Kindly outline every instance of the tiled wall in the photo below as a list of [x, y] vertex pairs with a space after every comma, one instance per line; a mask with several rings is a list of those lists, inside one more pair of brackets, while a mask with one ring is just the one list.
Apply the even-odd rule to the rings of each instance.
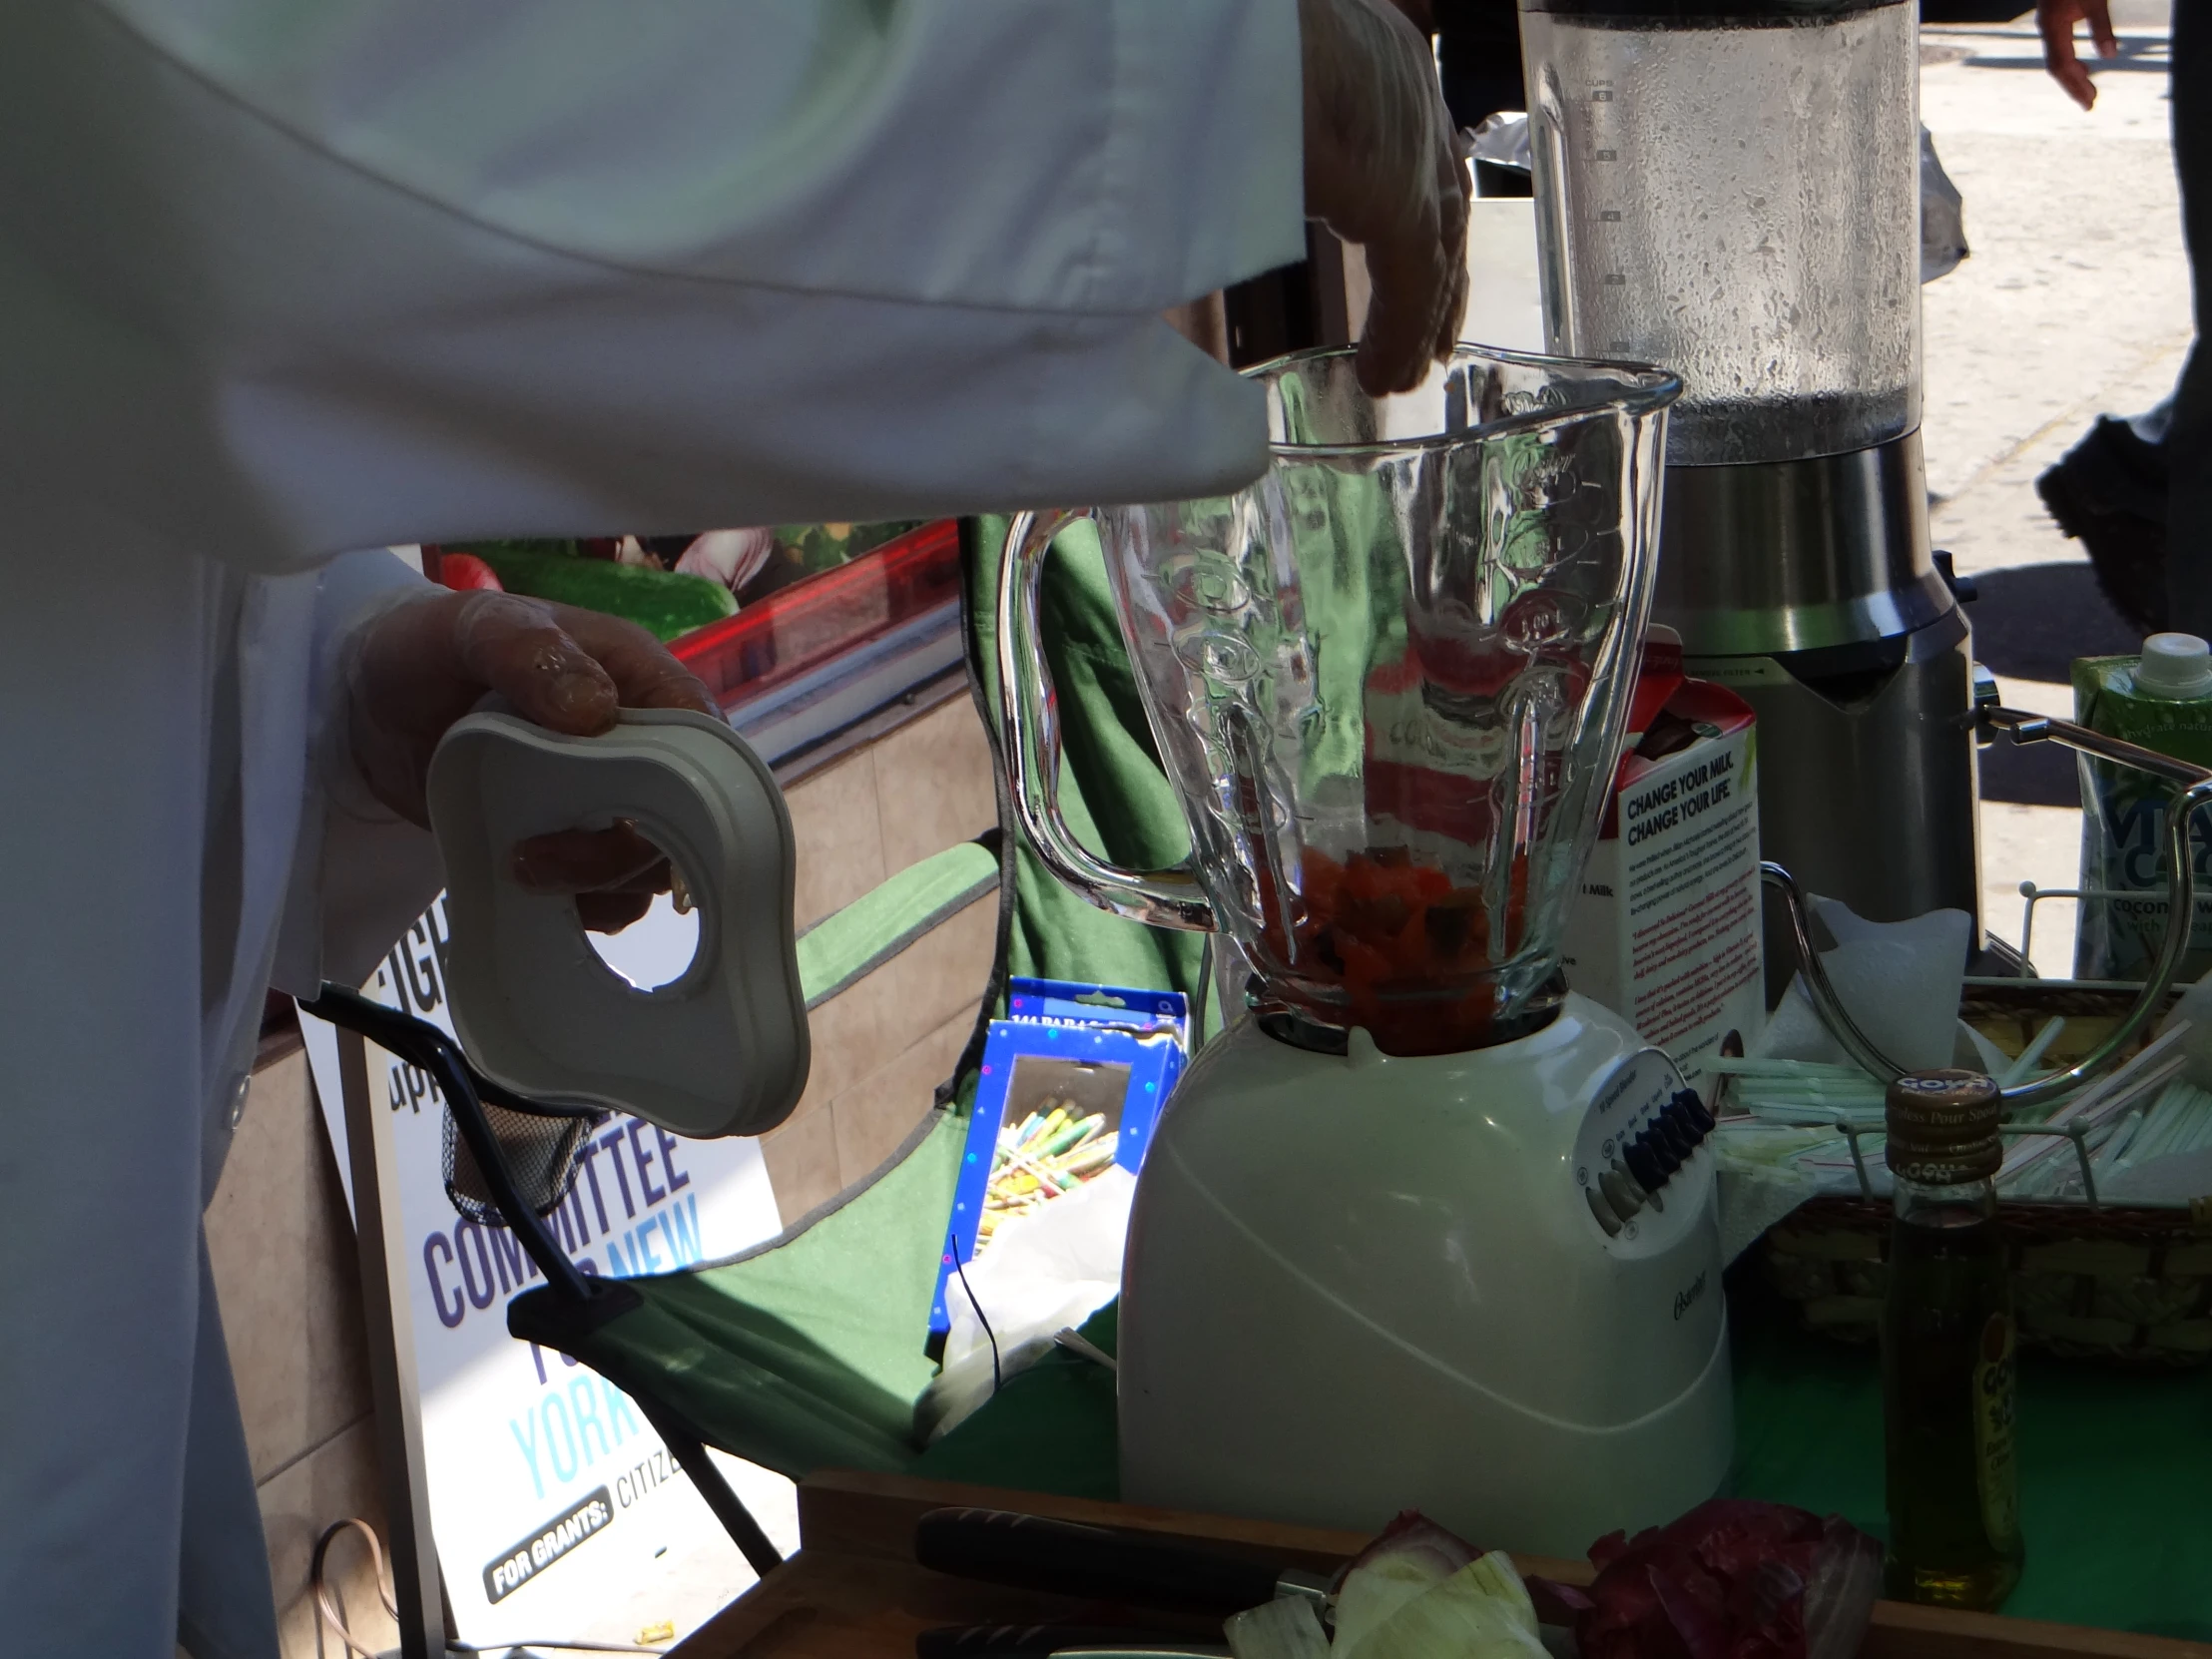
[[[333, 1519], [361, 1515], [382, 1531], [352, 1230], [301, 1054], [293, 1054], [258, 1074], [206, 1227], [267, 1529], [286, 1659], [342, 1653], [326, 1635], [319, 1641], [307, 1583], [313, 1539]], [[788, 1224], [877, 1166], [920, 1119], [967, 1037], [990, 969], [996, 906], [986, 897], [812, 1015], [814, 1061], [810, 1086], [794, 1118], [763, 1143], [783, 1218]], [[797, 924], [808, 926], [919, 859], [988, 829], [995, 821], [989, 752], [971, 702], [963, 694], [787, 792], [798, 839]], [[379, 1649], [397, 1640], [369, 1584], [360, 1545], [349, 1537], [333, 1545], [331, 1563], [356, 1637]]]
[[[316, 1620], [307, 1590], [310, 1555], [316, 1535], [334, 1519], [359, 1515], [383, 1532], [363, 1343], [357, 1260], [351, 1224], [301, 1052], [258, 1072], [205, 1228], [261, 1502], [286, 1659], [345, 1651], [332, 1637], [316, 1646]], [[378, 1650], [396, 1643], [397, 1631], [378, 1603], [357, 1538], [335, 1542], [329, 1558], [355, 1638]]]
[[[935, 1084], [947, 1077], [971, 1029], [991, 965], [997, 906], [987, 898], [959, 914], [868, 978], [817, 1009], [810, 1020], [814, 1047], [809, 1087], [792, 1119], [763, 1141], [780, 1207], [787, 1225], [875, 1168], [898, 1146], [930, 1103]], [[996, 824], [990, 753], [972, 703], [962, 696], [790, 791], [789, 798], [799, 851], [796, 921], [804, 929], [906, 867]]]

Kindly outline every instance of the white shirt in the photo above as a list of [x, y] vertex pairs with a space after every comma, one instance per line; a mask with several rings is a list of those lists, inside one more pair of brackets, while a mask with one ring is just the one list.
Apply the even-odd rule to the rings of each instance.
[[249, 568], [277, 569], [350, 548], [497, 534], [658, 532], [1205, 494], [1258, 475], [1265, 449], [1260, 394], [1158, 321], [1162, 308], [1303, 256], [1295, 0], [31, 0], [0, 11], [0, 496], [46, 523], [83, 527], [88, 502]]
[[411, 579], [371, 546], [501, 535], [647, 533], [1211, 494], [1257, 475], [1265, 452], [1260, 395], [1157, 320], [1160, 309], [1302, 256], [1296, 0], [18, 0], [0, 11], [0, 1597], [10, 1650], [167, 1659], [180, 1608], [198, 1659], [273, 1651], [252, 1485], [196, 1241], [267, 982], [355, 981], [437, 882], [429, 839], [366, 803], [337, 726], [331, 669], [347, 629]]

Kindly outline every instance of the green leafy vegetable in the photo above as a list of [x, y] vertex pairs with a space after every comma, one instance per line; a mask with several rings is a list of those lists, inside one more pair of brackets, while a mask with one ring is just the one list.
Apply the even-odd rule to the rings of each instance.
[[493, 570], [507, 591], [616, 615], [644, 626], [665, 642], [737, 612], [737, 603], [728, 588], [702, 577], [601, 560], [519, 549], [503, 544], [471, 544], [471, 551]]

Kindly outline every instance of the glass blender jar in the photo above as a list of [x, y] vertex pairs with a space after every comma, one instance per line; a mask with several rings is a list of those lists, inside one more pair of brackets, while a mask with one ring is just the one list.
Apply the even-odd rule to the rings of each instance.
[[[1918, 11], [1902, 0], [1520, 0], [1547, 342], [1552, 349], [1661, 362], [1681, 374], [1685, 391], [1673, 414], [1655, 618], [1681, 633], [1689, 673], [1728, 684], [1754, 705], [1761, 727], [1761, 821], [1765, 850], [1813, 887], [1876, 919], [1902, 919], [1944, 904], [1978, 914], [1968, 629], [1930, 551], [1920, 437]], [[1792, 954], [1769, 943], [1770, 974], [1786, 977]]]
[[[1666, 412], [1679, 382], [1663, 370], [1461, 350], [1414, 393], [1376, 402], [1358, 391], [1350, 350], [1302, 353], [1253, 371], [1269, 401], [1269, 470], [1238, 495], [1093, 513], [1148, 720], [1191, 830], [1189, 864], [1155, 872], [1114, 868], [1070, 834], [1055, 806], [1058, 732], [1038, 635], [1037, 573], [1064, 515], [1016, 519], [999, 590], [998, 653], [1009, 781], [1022, 827], [1056, 876], [1106, 908], [1155, 923], [1226, 931], [1253, 967], [1252, 1012], [1202, 1049], [1163, 1114], [1139, 1180], [1124, 1265], [1118, 1380], [1123, 1495], [1139, 1501], [1373, 1530], [1409, 1504], [1468, 1534], [1569, 1554], [1610, 1529], [1661, 1522], [1712, 1493], [1726, 1470], [1732, 1435], [1711, 1156], [1695, 1148], [1711, 1123], [1670, 1062], [1615, 1015], [1562, 988], [1556, 968], [1560, 930], [1618, 763], [1650, 593]], [[1647, 1188], [1620, 1162], [1633, 1146], [1675, 1148]]]
[[1253, 372], [1268, 393], [1273, 464], [1260, 483], [1234, 497], [1110, 509], [1097, 515], [1110, 579], [1158, 749], [1185, 806], [1194, 851], [1189, 869], [1141, 874], [1108, 867], [1065, 830], [1055, 802], [1056, 736], [1035, 645], [1034, 572], [1053, 527], [1026, 520], [1010, 564], [999, 645], [1017, 812], [1058, 877], [1102, 906], [1142, 919], [1228, 931], [1259, 978], [1263, 1007], [1322, 1033], [1363, 1026], [1385, 1053], [1449, 1053], [1540, 1026], [1558, 1006], [1557, 937], [1618, 754], [1650, 592], [1660, 437], [1676, 381], [1666, 372], [1463, 351], [1421, 391], [1377, 403], [1358, 389], [1349, 350], [1306, 352]]

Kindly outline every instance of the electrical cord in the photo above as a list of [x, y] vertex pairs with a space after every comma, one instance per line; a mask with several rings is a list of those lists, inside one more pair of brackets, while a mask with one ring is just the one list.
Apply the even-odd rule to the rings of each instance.
[[[993, 1330], [966, 1276], [955, 1242], [951, 1245], [953, 1265], [963, 1291], [989, 1346], [992, 1360], [993, 1394], [1000, 1390], [1003, 1382], [999, 1348]], [[1195, 1028], [1203, 1034], [1213, 990], [1214, 940], [1210, 934], [1203, 938]], [[1113, 1361], [1077, 1337], [1077, 1351], [1112, 1369]], [[1057, 1340], [1070, 1347], [1076, 1346], [1063, 1341], [1073, 1333], [1063, 1332]]]
[[349, 1517], [332, 1523], [317, 1538], [310, 1561], [310, 1585], [320, 1621], [349, 1652], [365, 1659], [378, 1659], [378, 1653], [355, 1640], [325, 1578], [326, 1557], [330, 1545], [339, 1534], [348, 1528], [357, 1529], [364, 1539], [370, 1558], [372, 1578], [385, 1613], [396, 1621], [398, 1615], [394, 1597], [387, 1587], [382, 1548], [375, 1532], [365, 1521]]
[[995, 1335], [967, 1278], [964, 1265], [955, 1247], [953, 1253], [953, 1264], [970, 1306], [989, 1344], [992, 1362], [993, 1395], [1002, 1387], [1001, 1361]]

